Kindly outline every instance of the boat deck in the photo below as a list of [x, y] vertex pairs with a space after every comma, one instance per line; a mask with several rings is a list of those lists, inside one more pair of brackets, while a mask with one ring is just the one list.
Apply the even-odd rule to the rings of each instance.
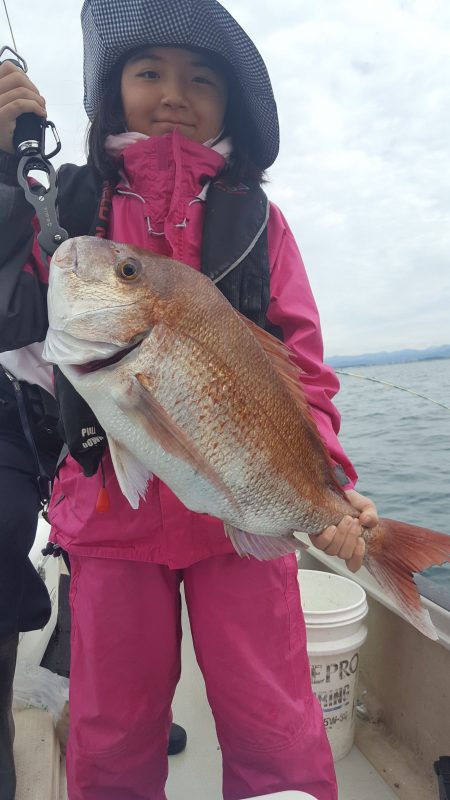
[[[212, 716], [205, 694], [203, 680], [195, 659], [188, 621], [184, 617], [183, 624], [184, 632], [182, 650], [183, 667], [181, 680], [177, 690], [173, 706], [175, 719], [188, 730], [188, 745], [185, 752], [169, 759], [170, 770], [166, 796], [171, 800], [221, 800], [221, 759]], [[64, 775], [64, 763], [60, 763], [59, 745], [56, 740], [51, 719], [46, 712], [31, 710], [17, 713], [16, 757], [18, 776], [17, 800], [63, 800], [67, 798]], [[385, 781], [359, 749], [355, 745], [350, 754], [336, 764], [340, 800], [395, 800], [407, 797], [411, 800], [426, 800], [422, 794], [411, 793], [411, 787], [399, 760], [394, 756], [385, 755]], [[433, 794], [426, 799], [432, 800]]]

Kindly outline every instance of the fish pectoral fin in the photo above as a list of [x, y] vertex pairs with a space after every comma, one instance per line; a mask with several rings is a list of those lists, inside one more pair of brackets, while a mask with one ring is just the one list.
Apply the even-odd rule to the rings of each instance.
[[135, 377], [140, 393], [141, 402], [137, 405], [137, 410], [144, 418], [145, 424], [151, 435], [166, 452], [190, 464], [193, 470], [199, 473], [219, 491], [224, 494], [234, 509], [238, 510], [238, 505], [229, 488], [217, 472], [207, 461], [199, 451], [196, 444], [186, 432], [175, 423], [165, 409], [154, 397], [151, 391], [151, 381], [144, 373], [137, 373]]
[[269, 560], [281, 557], [300, 549], [301, 545], [292, 533], [281, 536], [270, 536], [253, 534], [241, 530], [229, 524], [224, 522], [225, 533], [230, 539], [236, 552], [242, 557], [247, 556], [252, 556], [261, 561]]
[[139, 505], [139, 497], [145, 498], [148, 481], [152, 478], [152, 474], [135, 456], [112, 437], [108, 434], [108, 443], [111, 457], [118, 483], [122, 492], [129, 502], [132, 508], [137, 509]]

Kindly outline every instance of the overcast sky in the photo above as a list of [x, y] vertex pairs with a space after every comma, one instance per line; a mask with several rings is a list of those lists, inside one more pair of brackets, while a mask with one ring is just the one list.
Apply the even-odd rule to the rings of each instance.
[[[281, 153], [270, 172], [267, 192], [285, 213], [299, 244], [321, 315], [327, 356], [450, 344], [450, 0], [226, 0], [222, 3], [238, 20], [257, 44], [268, 66], [278, 104], [281, 124]], [[79, 17], [82, 0], [6, 0], [18, 49], [28, 62], [30, 76], [46, 98], [49, 117], [56, 123], [64, 148], [55, 164], [63, 161], [84, 162], [82, 142], [87, 122], [82, 103], [82, 50]], [[4, 10], [0, 3], [0, 44], [11, 43]]]

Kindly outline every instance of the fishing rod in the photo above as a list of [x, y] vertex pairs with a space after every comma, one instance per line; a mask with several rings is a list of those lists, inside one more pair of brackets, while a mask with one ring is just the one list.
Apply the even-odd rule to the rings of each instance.
[[5, 12], [9, 27], [13, 44], [14, 46], [14, 50], [17, 50], [17, 48], [14, 37], [10, 20], [9, 15], [6, 4], [6, 0], [3, 0], [3, 4], [4, 6]]
[[345, 375], [360, 379], [382, 384], [408, 393], [416, 396], [422, 399], [424, 399], [449, 411], [450, 411], [450, 406], [444, 404], [426, 395], [420, 393], [407, 387], [402, 386], [380, 379], [340, 369], [333, 369], [338, 374]]
[[[56, 173], [49, 159], [60, 151], [61, 143], [54, 123], [40, 117], [36, 114], [27, 112], [17, 118], [13, 139], [13, 143], [19, 162], [17, 173], [18, 182], [22, 187], [28, 201], [34, 208], [41, 228], [37, 238], [45, 261], [47, 256], [53, 254], [61, 242], [68, 238], [68, 232], [59, 225], [56, 211], [57, 189]], [[18, 53], [6, 2], [3, 0], [4, 7], [14, 49], [6, 45], [0, 48], [0, 65], [8, 61], [28, 73], [27, 62]], [[45, 137], [48, 129], [52, 132], [56, 145], [50, 153], [46, 153]], [[45, 179], [41, 182], [30, 182], [29, 176], [32, 171], [42, 173]], [[3, 54], [9, 51], [10, 56], [2, 59]], [[48, 187], [44, 188], [47, 181]]]

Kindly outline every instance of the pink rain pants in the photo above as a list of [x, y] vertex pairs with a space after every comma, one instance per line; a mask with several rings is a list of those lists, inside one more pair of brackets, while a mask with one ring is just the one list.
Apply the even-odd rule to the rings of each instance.
[[197, 659], [203, 674], [221, 748], [223, 760], [223, 800], [235, 800], [288, 789], [304, 790], [320, 800], [336, 800], [337, 792], [333, 762], [319, 707], [311, 691], [304, 623], [300, 605], [295, 555], [263, 563], [231, 554], [208, 558], [180, 571], [156, 564], [72, 556], [71, 604], [72, 608], [71, 725], [67, 760], [69, 800], [167, 800], [164, 788], [168, 771], [167, 744], [172, 699], [180, 673], [180, 581], [184, 580], [185, 594]]

